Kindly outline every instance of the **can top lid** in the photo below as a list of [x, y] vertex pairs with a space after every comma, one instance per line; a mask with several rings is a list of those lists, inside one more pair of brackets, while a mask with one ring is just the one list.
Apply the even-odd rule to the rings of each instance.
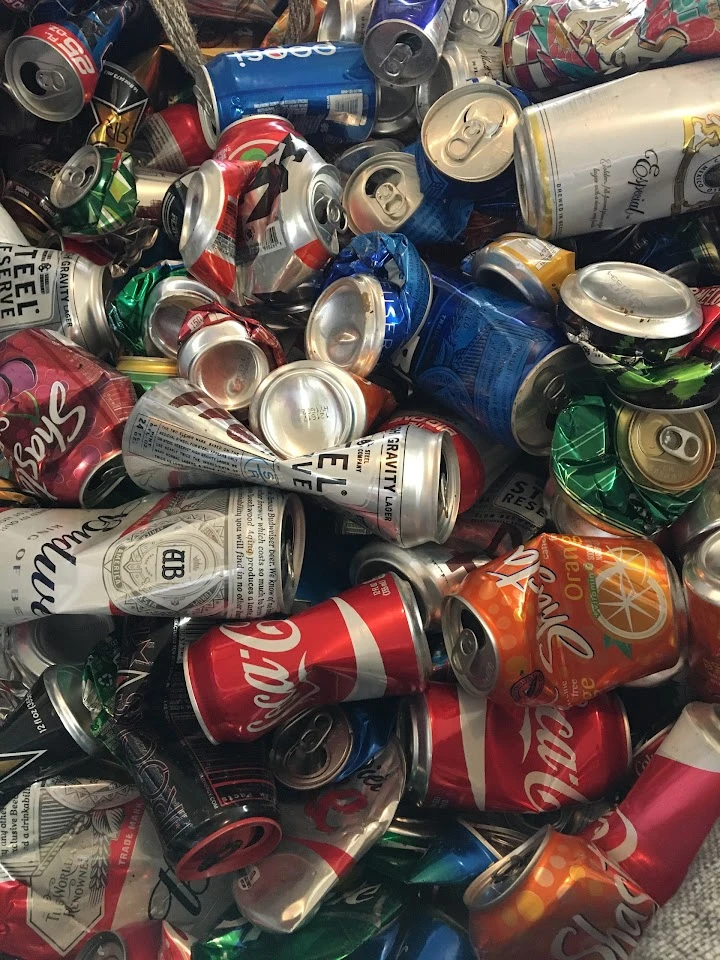
[[347, 213], [349, 226], [356, 235], [379, 230], [391, 233], [400, 229], [422, 203], [423, 197], [414, 156], [400, 151], [393, 151], [370, 158], [356, 168], [346, 183], [343, 196], [343, 205]]
[[49, 667], [43, 674], [43, 680], [49, 699], [69, 734], [86, 753], [93, 755], [103, 752], [102, 744], [90, 733], [91, 716], [82, 700], [82, 670], [75, 666], [63, 664]]
[[588, 322], [605, 330], [642, 339], [659, 338], [673, 339], [692, 334], [700, 328], [702, 321], [702, 311], [690, 289], [680, 281], [645, 265], [611, 261], [588, 265], [567, 277], [561, 285], [561, 298], [568, 308]]
[[321, 293], [311, 311], [305, 333], [305, 345], [307, 357], [314, 360], [328, 361], [359, 376], [365, 376], [371, 372], [377, 363], [383, 348], [385, 332], [385, 302], [381, 282], [376, 278], [362, 273], [336, 280]]
[[442, 631], [451, 666], [460, 685], [469, 693], [476, 696], [485, 696], [491, 694], [498, 682], [500, 667], [500, 658], [492, 632], [487, 628], [479, 612], [463, 597], [456, 595], [445, 598], [442, 610]]
[[373, 139], [352, 145], [335, 158], [334, 164], [341, 173], [348, 176], [362, 163], [369, 159], [388, 152], [398, 151], [402, 150], [402, 143], [398, 140], [389, 138]]
[[50, 201], [57, 208], [61, 210], [70, 208], [84, 198], [96, 185], [102, 169], [102, 159], [99, 149], [93, 145], [86, 145], [74, 153], [65, 164], [55, 178], [50, 191]]
[[80, 113], [86, 101], [83, 79], [69, 54], [63, 52], [48, 39], [26, 33], [14, 39], [7, 50], [5, 61], [7, 81], [15, 97], [23, 107], [37, 117], [56, 122], [71, 120]]
[[576, 373], [589, 370], [582, 349], [575, 345], [565, 345], [549, 353], [538, 362], [521, 384], [513, 403], [511, 416], [513, 437], [522, 450], [535, 456], [549, 455], [554, 429], [554, 420], [571, 398], [568, 383]]
[[430, 685], [427, 692], [403, 699], [399, 709], [397, 732], [408, 762], [408, 769], [405, 793], [406, 797], [420, 804], [426, 799], [430, 781], [430, 772], [432, 764], [432, 736], [429, 713], [428, 698], [434, 685]]
[[618, 412], [616, 424], [616, 445], [623, 465], [630, 475], [639, 485], [669, 493], [683, 493], [700, 483], [708, 476], [715, 462], [716, 440], [711, 422], [703, 411], [685, 411], [637, 410], [625, 407]]
[[511, 892], [531, 870], [549, 841], [553, 829], [549, 825], [539, 830], [513, 851], [482, 873], [466, 890], [463, 899], [469, 910], [474, 911], [489, 909], [499, 900]]
[[13, 662], [17, 665], [24, 677], [33, 682], [51, 665], [59, 663], [80, 663], [84, 661], [97, 642], [112, 630], [112, 618], [92, 615], [61, 614], [15, 625], [9, 628], [8, 651]]
[[119, 935], [111, 931], [104, 931], [93, 936], [83, 947], [77, 955], [76, 960], [126, 960], [127, 954], [124, 942]]
[[268, 445], [281, 457], [290, 458], [337, 446], [355, 438], [365, 422], [365, 403], [360, 389], [348, 373], [333, 364], [319, 361], [308, 360], [291, 363], [276, 369], [261, 383], [251, 402], [249, 416], [251, 429], [264, 437]]
[[481, 78], [476, 82], [458, 87], [447, 92], [430, 107], [423, 121], [421, 133], [421, 144], [431, 163], [445, 176], [464, 182], [481, 182], [494, 178], [508, 168], [514, 157], [514, 131], [522, 112], [521, 105], [513, 94], [491, 78]]
[[179, 332], [188, 311], [217, 301], [217, 295], [205, 285], [189, 277], [174, 276], [166, 278], [154, 286], [147, 300], [144, 313], [145, 339], [145, 349], [150, 354], [159, 354], [172, 359], [177, 357]]
[[308, 710], [283, 725], [274, 734], [268, 759], [268, 765], [278, 781], [294, 789], [314, 789], [330, 783], [341, 773], [353, 747], [353, 732], [345, 712], [339, 706], [328, 706]]
[[186, 265], [193, 266], [211, 245], [217, 231], [217, 227], [225, 206], [226, 192], [221, 167], [211, 159], [206, 161], [193, 173], [188, 182], [184, 213], [179, 244], [180, 252]]
[[477, 37], [477, 42], [492, 45], [500, 38], [507, 18], [510, 5], [506, 0], [458, 0], [450, 25], [451, 32], [466, 31], [470, 32]]
[[268, 817], [255, 816], [225, 824], [193, 845], [191, 850], [179, 859], [176, 868], [177, 878], [184, 882], [212, 877], [241, 869], [264, 858], [276, 847], [281, 838], [281, 829], [278, 822]]

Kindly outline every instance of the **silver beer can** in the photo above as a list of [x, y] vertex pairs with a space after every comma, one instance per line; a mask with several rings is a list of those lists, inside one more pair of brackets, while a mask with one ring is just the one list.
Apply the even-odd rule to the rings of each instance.
[[135, 167], [135, 183], [137, 198], [137, 205], [134, 216], [156, 223], [160, 223], [162, 218], [162, 212], [166, 195], [178, 178], [177, 173], [158, 170], [147, 167]]
[[332, 42], [336, 41], [356, 43], [362, 43], [364, 37], [372, 6], [372, 0], [328, 0], [319, 25], [317, 38], [319, 42]]
[[440, 545], [429, 543], [409, 549], [404, 549], [395, 544], [378, 541], [372, 541], [358, 551], [351, 562], [350, 575], [352, 584], [364, 582], [388, 571], [393, 572], [408, 581], [414, 592], [425, 630], [439, 630], [442, 600], [457, 590], [470, 571], [485, 564], [490, 559], [484, 555], [473, 557], [466, 553], [461, 554]]
[[442, 96], [470, 81], [482, 78], [490, 78], [496, 80], [503, 80], [502, 60], [502, 48], [485, 45], [479, 42], [468, 46], [463, 42], [453, 40], [446, 43], [436, 70], [428, 80], [418, 86], [416, 93], [416, 113], [421, 124], [430, 107]]
[[250, 406], [249, 420], [252, 431], [262, 437], [270, 448], [282, 458], [290, 458], [342, 445], [365, 435], [370, 426], [368, 405], [360, 382], [345, 370], [332, 363], [313, 360], [293, 362], [280, 367], [267, 376], [255, 392]]
[[205, 392], [223, 409], [238, 413], [246, 411], [259, 386], [270, 373], [270, 362], [266, 353], [259, 344], [252, 341], [245, 326], [235, 320], [229, 318], [221, 323], [201, 328], [191, 335], [183, 344], [178, 354], [178, 373]]
[[303, 510], [300, 498], [258, 486], [238, 486], [229, 490], [204, 490], [145, 497], [112, 509], [23, 509], [0, 513], [0, 536], [4, 545], [0, 571], [10, 589], [0, 594], [0, 622], [10, 625], [55, 614], [126, 614], [136, 616], [195, 616], [252, 619], [291, 609], [304, 554], [305, 531]]
[[298, 135], [290, 134], [266, 158], [245, 192], [240, 205], [240, 223], [248, 254], [242, 266], [247, 297], [251, 300], [290, 301], [299, 285], [318, 276], [322, 268], [340, 249], [338, 235], [346, 230], [347, 224], [341, 201], [342, 187], [339, 173]]
[[488, 78], [475, 83], [465, 84], [446, 93], [430, 107], [422, 123], [421, 142], [423, 150], [434, 167], [446, 177], [467, 183], [491, 180], [506, 170], [513, 161], [513, 135], [522, 113], [522, 108], [516, 97], [507, 89]]
[[717, 121], [717, 106], [720, 99], [720, 79], [714, 60], [710, 60], [664, 68], [626, 77], [526, 108], [516, 133], [516, 168], [521, 214], [531, 232], [542, 238], [564, 237], [617, 229], [656, 219], [704, 209], [720, 203], [720, 126]]
[[106, 267], [92, 263], [84, 257], [55, 250], [2, 243], [0, 247], [0, 287], [3, 297], [0, 339], [27, 327], [54, 329], [96, 356], [110, 358], [117, 355], [118, 345], [107, 318], [106, 304], [111, 293], [111, 277]]
[[350, 229], [357, 235], [377, 230], [389, 233], [400, 231], [403, 225], [420, 207], [424, 198], [421, 188], [414, 157], [407, 153], [396, 151], [372, 157], [357, 167], [346, 182], [342, 200]]
[[449, 36], [454, 39], [458, 39], [468, 43], [483, 43], [491, 46], [496, 44], [500, 38], [508, 16], [510, 4], [516, 5], [513, 0], [457, 0], [449, 28]]
[[208, 305], [218, 301], [217, 295], [205, 285], [189, 277], [172, 276], [162, 280], [154, 286], [147, 300], [143, 316], [145, 353], [149, 356], [164, 356], [174, 360], [178, 355], [178, 336], [185, 317], [189, 310]]
[[109, 634], [114, 627], [111, 616], [74, 615], [70, 614], [48, 617], [11, 626], [8, 632], [7, 653], [12, 663], [18, 670], [26, 686], [31, 687], [36, 679], [50, 666], [58, 664], [84, 664], [89, 654], [98, 642]]

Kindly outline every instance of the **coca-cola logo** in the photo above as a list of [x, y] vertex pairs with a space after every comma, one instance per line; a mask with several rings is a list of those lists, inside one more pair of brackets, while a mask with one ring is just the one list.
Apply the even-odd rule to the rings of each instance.
[[362, 811], [368, 806], [368, 798], [356, 788], [340, 786], [334, 789], [319, 794], [305, 805], [304, 811], [306, 816], [311, 820], [316, 830], [323, 833], [330, 834], [336, 829], [329, 821], [330, 814], [333, 812], [343, 817]]
[[539, 551], [520, 545], [504, 560], [499, 570], [489, 572], [496, 580], [499, 589], [513, 588], [523, 592], [530, 591], [536, 595], [536, 604], [538, 616], [536, 628], [537, 649], [544, 668], [549, 674], [553, 673], [553, 642], [581, 659], [592, 659], [594, 655], [593, 647], [578, 631], [568, 625], [570, 615], [560, 612], [560, 604], [546, 587], [557, 581], [556, 573], [541, 564]]
[[577, 913], [558, 931], [551, 945], [551, 957], [555, 960], [578, 960], [591, 957], [597, 960], [626, 960], [637, 945], [647, 925], [657, 908], [653, 900], [642, 891], [634, 892], [629, 886], [628, 881], [600, 851], [591, 846], [591, 851], [598, 857], [602, 871], [612, 876], [616, 902], [612, 925], [601, 929], [591, 921], [591, 907], [585, 912], [589, 915]]
[[578, 791], [579, 783], [577, 755], [573, 745], [574, 729], [568, 713], [551, 706], [543, 706], [526, 710], [520, 732], [523, 743], [523, 765], [531, 756], [533, 769], [526, 774], [524, 780], [525, 795], [535, 810], [539, 812], [558, 808], [569, 803], [589, 803], [588, 798]]
[[301, 639], [300, 628], [291, 620], [259, 621], [220, 626], [220, 631], [227, 637], [241, 646], [241, 662], [245, 684], [259, 691], [252, 700], [260, 714], [246, 724], [247, 732], [259, 734], [277, 725], [286, 717], [300, 712], [301, 706], [319, 692], [319, 687], [308, 679], [305, 667], [306, 653], [302, 654], [295, 677], [279, 660], [261, 654], [268, 653], [276, 655], [288, 653], [297, 647]]
[[[28, 439], [16, 442], [13, 447], [11, 456], [14, 475], [19, 485], [31, 493], [36, 493], [54, 500], [57, 499], [40, 479], [41, 469], [54, 447], [61, 453], [65, 452], [79, 435], [85, 423], [86, 417], [86, 409], [82, 404], [67, 408], [67, 388], [61, 381], [55, 381], [50, 390], [47, 414], [43, 414]], [[4, 432], [17, 429], [17, 417], [10, 415], [0, 416], [0, 443]]]

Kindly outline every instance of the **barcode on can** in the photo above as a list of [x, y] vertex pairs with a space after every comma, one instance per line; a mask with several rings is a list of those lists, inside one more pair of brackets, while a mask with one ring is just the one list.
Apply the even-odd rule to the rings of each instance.
[[270, 252], [284, 248], [286, 244], [278, 221], [267, 225], [264, 234], [260, 243], [260, 252], [265, 253]]
[[363, 95], [361, 91], [338, 94], [332, 94], [327, 97], [328, 120], [348, 125], [356, 125], [363, 118]]

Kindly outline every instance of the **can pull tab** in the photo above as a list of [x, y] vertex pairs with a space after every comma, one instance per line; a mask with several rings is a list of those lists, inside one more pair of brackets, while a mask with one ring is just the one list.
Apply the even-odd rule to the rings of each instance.
[[324, 225], [332, 231], [338, 233], [344, 232], [347, 228], [347, 220], [345, 212], [342, 206], [335, 197], [328, 194], [321, 194], [315, 203], [314, 212], [318, 223]]
[[500, 20], [497, 12], [485, 8], [474, 3], [469, 5], [463, 13], [461, 18], [463, 25], [475, 31], [485, 34], [496, 33], [500, 25]]
[[449, 658], [454, 671], [461, 674], [469, 673], [472, 665], [479, 651], [479, 646], [478, 639], [474, 631], [468, 628], [463, 628], [458, 635], [457, 643], [453, 646], [451, 654]]
[[333, 723], [330, 714], [323, 712], [313, 717], [311, 726], [303, 732], [296, 742], [287, 752], [286, 762], [293, 758], [307, 757], [317, 752], [327, 739], [332, 730]]
[[658, 444], [664, 452], [684, 462], [693, 463], [697, 461], [700, 456], [702, 449], [701, 439], [694, 433], [684, 428], [674, 425], [668, 425], [660, 430], [658, 436]]
[[402, 75], [403, 69], [413, 55], [413, 49], [406, 43], [397, 41], [380, 65], [380, 69], [390, 78], [398, 78]]
[[548, 382], [543, 391], [543, 396], [549, 416], [555, 419], [564, 408], [570, 402], [570, 391], [566, 380], [564, 376], [558, 374]]
[[461, 163], [465, 162], [473, 151], [481, 142], [489, 140], [496, 136], [503, 127], [505, 120], [505, 111], [501, 105], [489, 99], [470, 106], [457, 121], [445, 147], [445, 155], [450, 162]]
[[38, 85], [46, 94], [53, 95], [57, 95], [63, 93], [69, 85], [72, 79], [71, 71], [54, 65], [43, 66], [39, 63], [35, 78]]
[[374, 197], [376, 201], [387, 216], [393, 220], [400, 220], [405, 217], [408, 206], [406, 198], [403, 192], [391, 181], [386, 181], [377, 186]]

